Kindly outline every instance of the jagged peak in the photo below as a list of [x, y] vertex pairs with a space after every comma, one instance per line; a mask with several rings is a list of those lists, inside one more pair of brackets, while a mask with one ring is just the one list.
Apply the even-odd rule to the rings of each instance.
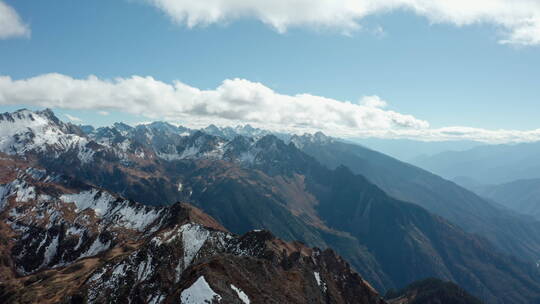
[[256, 145], [260, 147], [267, 147], [276, 145], [281, 146], [286, 146], [286, 144], [280, 139], [276, 136], [272, 134], [269, 134], [264, 136], [257, 141]]
[[290, 142], [294, 144], [297, 148], [301, 149], [307, 145], [310, 144], [326, 144], [334, 142], [335, 138], [325, 135], [323, 132], [319, 131], [315, 133], [305, 133], [302, 135], [293, 135], [290, 140]]
[[44, 121], [48, 120], [56, 123], [60, 121], [58, 119], [51, 110], [47, 108], [47, 109], [39, 111], [34, 111], [24, 108], [11, 112], [6, 112], [0, 115], [6, 120], [10, 120], [8, 121], [13, 122], [16, 120], [27, 120], [34, 121], [38, 118], [40, 118]]
[[133, 127], [125, 123], [121, 122], [117, 122], [113, 124], [114, 128], [115, 128], [121, 131], [125, 131], [132, 130], [133, 128]]
[[[33, 111], [26, 109], [22, 109], [11, 113], [0, 114], [0, 151], [9, 154], [24, 154], [29, 151], [45, 151], [49, 149], [53, 149], [57, 152], [64, 152], [73, 148], [78, 148], [81, 152], [84, 148], [88, 141], [83, 132], [76, 126], [72, 124], [61, 122], [49, 108], [41, 111]], [[91, 152], [80, 154], [80, 161], [89, 159]]]
[[46, 109], [39, 111], [34, 112], [37, 113], [46, 117], [54, 121], [59, 121], [59, 120], [55, 114], [52, 109], [48, 108], [44, 108]]
[[211, 124], [209, 125], [205, 128], [203, 130], [213, 131], [217, 131], [222, 130], [216, 126], [217, 125]]
[[228, 232], [228, 230], [211, 216], [205, 213], [200, 209], [188, 203], [179, 202], [169, 207], [171, 211], [171, 214], [176, 215], [172, 217], [171, 224], [176, 225], [185, 223], [189, 222], [198, 224], [202, 226], [225, 232]]
[[[55, 127], [66, 133], [82, 134], [82, 131], [76, 126], [70, 123], [66, 123], [60, 120], [55, 114], [52, 109], [48, 108], [41, 110], [35, 110], [35, 111], [24, 108], [11, 112], [6, 112], [0, 115], [0, 123], [2, 120], [14, 124], [19, 123], [21, 128], [26, 130], [35, 128], [48, 126], [49, 127]], [[20, 131], [12, 127], [11, 131]]]
[[142, 124], [137, 126], [136, 128], [139, 129], [153, 130], [164, 131], [169, 131], [174, 133], [178, 132], [179, 128], [176, 126], [167, 122], [160, 121], [156, 121], [148, 124]]
[[89, 134], [93, 133], [96, 129], [91, 125], [81, 125], [78, 127], [82, 130], [81, 131], [88, 135]]

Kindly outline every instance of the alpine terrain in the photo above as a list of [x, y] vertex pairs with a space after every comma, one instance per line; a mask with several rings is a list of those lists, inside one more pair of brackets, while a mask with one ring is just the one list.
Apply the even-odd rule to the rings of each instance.
[[[421, 170], [359, 146], [353, 146], [320, 134], [299, 136], [273, 133], [251, 127], [191, 129], [162, 122], [131, 126], [120, 123], [107, 127], [78, 126], [60, 121], [51, 110], [38, 111], [21, 110], [0, 115], [0, 151], [2, 155], [2, 195], [4, 271], [3, 297], [14, 301], [47, 296], [50, 301], [103, 301], [102, 294], [116, 295], [120, 298], [168, 303], [179, 298], [186, 303], [198, 296], [185, 291], [192, 286], [214, 300], [235, 303], [246, 296], [254, 303], [374, 303], [381, 301], [374, 290], [401, 289], [416, 281], [431, 277], [454, 282], [486, 303], [533, 303], [540, 298], [540, 276], [535, 263], [540, 243], [534, 222], [501, 209], [458, 186]], [[514, 225], [499, 239], [494, 231], [497, 221]]]

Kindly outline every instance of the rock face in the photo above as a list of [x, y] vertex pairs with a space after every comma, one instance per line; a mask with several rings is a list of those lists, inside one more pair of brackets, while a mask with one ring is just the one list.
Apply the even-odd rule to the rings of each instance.
[[377, 293], [341, 258], [332, 251], [309, 248], [300, 243], [281, 241], [267, 231], [252, 231], [240, 236], [230, 233], [216, 221], [191, 205], [178, 203], [167, 207], [148, 207], [59, 175], [51, 175], [45, 170], [30, 167], [28, 162], [3, 157], [0, 192], [0, 303], [260, 303], [384, 303]]

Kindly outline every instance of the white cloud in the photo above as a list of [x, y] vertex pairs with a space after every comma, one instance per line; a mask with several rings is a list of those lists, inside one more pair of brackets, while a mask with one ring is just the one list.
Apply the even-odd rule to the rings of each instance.
[[[255, 126], [272, 130], [297, 133], [321, 131], [333, 136], [349, 138], [366, 137], [397, 138], [408, 138], [429, 141], [467, 139], [494, 143], [540, 141], [540, 129], [527, 131], [507, 130], [491, 130], [463, 127], [430, 128], [428, 122], [409, 115], [386, 110], [387, 103], [378, 96], [365, 96], [357, 104], [308, 94], [288, 95], [280, 94], [261, 84], [242, 79], [225, 80], [220, 86], [211, 90], [202, 90], [177, 81], [172, 84], [162, 82], [150, 77], [133, 76], [129, 78], [119, 78], [112, 80], [105, 80], [92, 76], [85, 79], [77, 79], [61, 74], [45, 74], [28, 79], [14, 80], [7, 76], [0, 76], [0, 105], [46, 107], [76, 110], [117, 111], [143, 116], [150, 120], [163, 120], [191, 127], [202, 127], [212, 123], [217, 125], [230, 126], [249, 123]], [[76, 117], [66, 115], [71, 121], [81, 121]]]
[[64, 114], [65, 118], [66, 116], [70, 121], [79, 123], [83, 121], [83, 120], [75, 116], [73, 116], [69, 114]]
[[102, 116], [106, 116], [110, 115], [110, 113], [106, 111], [98, 111], [98, 114]]
[[[60, 74], [46, 74], [35, 77], [21, 80], [14, 80], [6, 76], [0, 76], [0, 105], [27, 105], [68, 109], [91, 109], [101, 111], [116, 110], [144, 116], [153, 119], [161, 119], [194, 125], [203, 125], [211, 123], [232, 124], [249, 123], [276, 130], [290, 129], [315, 130], [324, 130], [334, 134], [352, 133], [364, 129], [410, 129], [427, 128], [430, 124], [412, 116], [386, 110], [376, 107], [350, 103], [309, 94], [287, 95], [277, 93], [262, 84], [242, 79], [228, 79], [214, 90], [202, 90], [180, 82], [169, 84], [147, 77], [134, 76], [130, 78], [119, 78], [112, 80], [103, 80], [91, 75], [86, 79], [76, 79]], [[378, 100], [377, 96], [370, 99]]]
[[177, 23], [192, 27], [217, 23], [225, 23], [242, 18], [250, 18], [257, 19], [281, 32], [285, 31], [290, 27], [306, 26], [311, 27], [336, 29], [347, 33], [361, 28], [360, 21], [366, 16], [390, 12], [396, 10], [407, 10], [427, 18], [433, 23], [446, 23], [461, 26], [476, 24], [491, 24], [501, 28], [504, 36], [500, 43], [506, 43], [528, 45], [540, 44], [540, 1], [536, 0], [276, 0], [270, 1], [256, 0], [146, 0], [166, 13]]
[[368, 132], [360, 132], [356, 137], [375, 137], [377, 138], [412, 139], [424, 141], [438, 141], [469, 140], [495, 144], [510, 143], [533, 142], [540, 141], [540, 129], [528, 130], [491, 130], [459, 126], [453, 126], [433, 129], [403, 130], [372, 130]]
[[368, 107], [377, 108], [383, 108], [387, 107], [387, 102], [381, 99], [379, 96], [374, 95], [372, 96], [364, 96], [360, 101], [360, 103]]
[[0, 39], [4, 39], [16, 37], [30, 37], [30, 30], [28, 26], [21, 21], [21, 19], [15, 10], [4, 2], [0, 0]]

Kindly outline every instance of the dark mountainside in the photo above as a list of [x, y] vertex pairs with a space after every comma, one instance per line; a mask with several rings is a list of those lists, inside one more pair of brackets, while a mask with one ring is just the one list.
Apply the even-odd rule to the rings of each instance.
[[384, 300], [341, 258], [332, 251], [309, 248], [298, 242], [287, 243], [275, 238], [269, 231], [252, 231], [240, 236], [230, 233], [212, 218], [190, 205], [177, 203], [168, 207], [148, 207], [58, 175], [50, 175], [47, 171], [30, 167], [30, 163], [3, 157], [0, 176], [0, 249], [2, 260], [0, 266], [0, 303], [244, 303], [346, 303], [383, 304]]
[[321, 134], [313, 136], [296, 136], [291, 139], [300, 149], [330, 168], [335, 168], [341, 165], [345, 165], [357, 174], [361, 174], [392, 196], [401, 200], [417, 204], [431, 212], [447, 219], [469, 232], [483, 236], [505, 252], [524, 260], [534, 265], [540, 254], [540, 222], [533, 220], [529, 217], [521, 216], [513, 212], [509, 212], [491, 203], [468, 190], [426, 171], [364, 147], [335, 140]]
[[385, 296], [390, 304], [441, 304], [445, 303], [458, 304], [481, 304], [481, 301], [468, 293], [458, 286], [451, 282], [445, 282], [437, 279], [429, 278], [412, 284], [399, 291], [390, 291]]
[[[33, 162], [49, 170], [147, 204], [155, 205], [179, 201], [191, 202], [215, 218], [230, 231], [240, 234], [256, 229], [265, 228], [287, 241], [300, 240], [310, 245], [323, 248], [332, 247], [346, 259], [370, 282], [379, 290], [403, 287], [418, 279], [433, 277], [454, 281], [488, 303], [530, 303], [540, 297], [540, 288], [537, 270], [528, 264], [502, 254], [487, 241], [464, 231], [440, 217], [431, 214], [419, 206], [394, 199], [362, 176], [353, 174], [347, 167], [328, 169], [296, 147], [297, 143], [286, 144], [275, 136], [253, 137], [236, 137], [232, 140], [212, 136], [202, 132], [184, 130], [164, 123], [157, 123], [146, 126], [98, 129], [85, 136], [76, 126], [54, 123], [47, 117], [53, 113], [20, 111], [5, 115], [4, 121], [24, 121], [24, 127], [0, 145], [4, 152]], [[48, 145], [39, 145], [43, 140], [43, 129], [55, 134], [54, 140], [47, 139]]]

